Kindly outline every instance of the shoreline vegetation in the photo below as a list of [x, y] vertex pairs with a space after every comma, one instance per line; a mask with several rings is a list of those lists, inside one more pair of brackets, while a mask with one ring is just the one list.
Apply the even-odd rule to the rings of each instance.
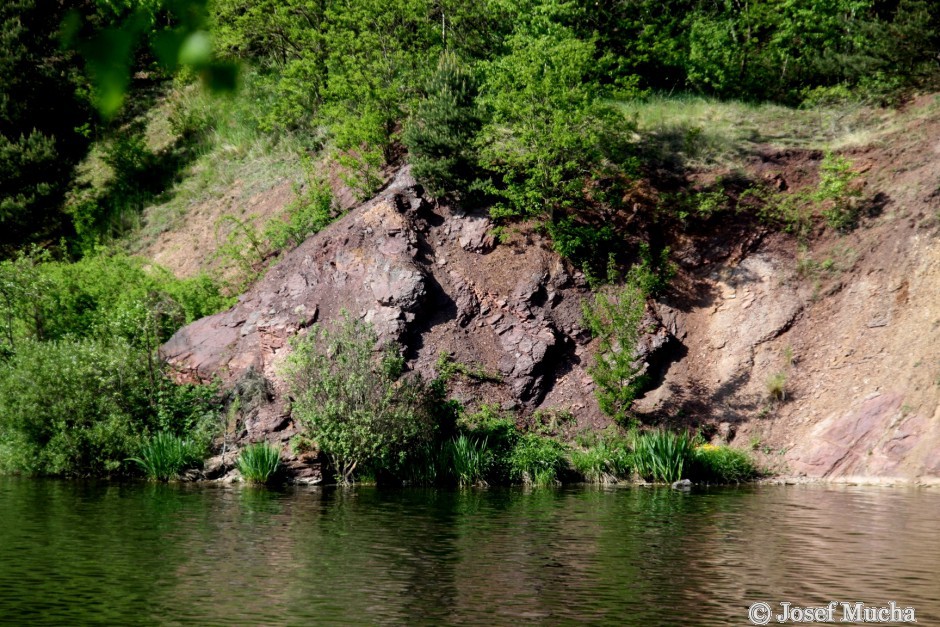
[[[407, 165], [435, 203], [487, 213], [498, 245], [522, 227], [544, 234], [556, 256], [587, 279], [582, 324], [598, 346], [590, 372], [607, 428], [562, 440], [479, 398], [461, 404], [447, 393], [452, 376], [499, 377], [441, 357], [434, 380], [415, 377], [396, 345], [379, 348], [374, 329], [351, 317], [319, 322], [297, 341], [283, 375], [291, 391], [291, 416], [302, 432], [289, 444], [293, 453], [319, 454], [327, 480], [415, 485], [552, 485], [576, 480], [740, 483], [762, 477], [746, 451], [709, 442], [695, 430], [668, 430], [633, 408], [646, 383], [635, 353], [648, 303], [669, 293], [678, 269], [668, 239], [720, 234], [722, 218], [807, 241], [819, 232], [847, 233], [863, 223], [866, 196], [854, 164], [838, 151], [876, 135], [904, 102], [939, 85], [940, 4], [924, 0], [759, 0], [744, 7], [697, 0], [640, 0], [598, 10], [596, 3], [500, 0], [309, 2], [302, 0], [205, 0], [193, 2], [60, 2], [51, 10], [37, 0], [20, 0], [0, 6], [0, 33], [9, 44], [0, 68], [0, 354], [0, 473], [78, 477], [148, 476], [159, 481], [197, 475], [202, 460], [223, 447], [240, 397], [217, 381], [207, 385], [180, 384], [159, 357], [159, 347], [184, 325], [227, 308], [280, 257], [344, 214], [337, 188], [362, 201], [372, 197], [390, 173]], [[235, 205], [210, 224], [217, 245], [186, 279], [136, 254], [203, 203], [229, 195]], [[747, 174], [745, 163], [760, 144], [820, 150], [818, 183], [787, 190]], [[265, 485], [284, 479], [283, 451], [257, 442], [242, 450], [237, 466], [246, 480]], [[274, 180], [290, 189], [289, 200], [263, 217], [247, 211], [248, 200], [271, 191]], [[787, 402], [786, 378], [767, 383], [772, 401]], [[706, 184], [696, 174], [720, 172]]]
[[[568, 443], [537, 431], [519, 431], [512, 413], [490, 404], [470, 413], [456, 401], [448, 400], [447, 383], [461, 368], [443, 355], [438, 364], [438, 378], [427, 383], [416, 377], [403, 377], [403, 360], [394, 344], [375, 352], [378, 337], [369, 325], [346, 314], [332, 329], [323, 325], [296, 341], [285, 369], [293, 400], [292, 415], [303, 429], [290, 443], [293, 449], [316, 453], [324, 460], [322, 478], [343, 485], [366, 483], [397, 485], [462, 487], [520, 484], [537, 488], [574, 482], [605, 484], [623, 482], [673, 483], [682, 480], [714, 484], [743, 483], [762, 475], [746, 452], [707, 443], [701, 436], [655, 428], [640, 430], [634, 422], [626, 430], [612, 425], [606, 432], [584, 432]], [[198, 479], [199, 447], [181, 436], [161, 432], [143, 442], [141, 457], [131, 459], [149, 479], [162, 481], [178, 478], [190, 468]], [[280, 470], [280, 448], [262, 441], [242, 448], [236, 464], [241, 480], [256, 484], [275, 484], [285, 480]]]

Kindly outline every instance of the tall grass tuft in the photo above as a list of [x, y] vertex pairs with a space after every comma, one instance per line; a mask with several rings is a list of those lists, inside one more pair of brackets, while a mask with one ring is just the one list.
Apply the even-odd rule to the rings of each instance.
[[766, 382], [766, 387], [769, 399], [782, 402], [786, 400], [787, 382], [787, 375], [783, 372], [777, 372], [769, 376]]
[[272, 482], [276, 477], [280, 468], [280, 451], [276, 446], [263, 442], [246, 446], [241, 452], [237, 465], [240, 472], [246, 482], [258, 484], [266, 484]]
[[[432, 486], [441, 482], [443, 477], [447, 475], [450, 465], [450, 457], [447, 443], [425, 442], [411, 448], [403, 459], [391, 470], [394, 477], [406, 485], [419, 486]], [[363, 482], [364, 473], [369, 469], [363, 469], [356, 473], [359, 481]]]
[[738, 483], [752, 479], [759, 474], [752, 460], [745, 452], [725, 446], [717, 446], [706, 444], [695, 449], [694, 456], [694, 473], [697, 478], [710, 482], [719, 483]]
[[550, 438], [529, 433], [522, 436], [518, 439], [509, 457], [510, 474], [512, 479], [521, 480], [524, 484], [537, 487], [545, 487], [557, 483], [559, 473], [566, 466], [565, 459], [566, 447], [560, 443]]
[[684, 433], [675, 433], [663, 430], [653, 430], [635, 436], [633, 447], [634, 466], [637, 473], [645, 480], [664, 482], [672, 482], [682, 479], [694, 456], [695, 439]]
[[166, 432], [160, 432], [153, 436], [141, 447], [139, 456], [128, 460], [137, 464], [150, 479], [164, 482], [177, 477], [182, 470], [197, 463], [201, 458], [201, 448], [193, 442]]
[[492, 460], [492, 453], [488, 448], [487, 438], [476, 438], [461, 434], [450, 441], [447, 446], [447, 451], [452, 472], [458, 484], [462, 487], [468, 487], [474, 485], [486, 485], [485, 477]]

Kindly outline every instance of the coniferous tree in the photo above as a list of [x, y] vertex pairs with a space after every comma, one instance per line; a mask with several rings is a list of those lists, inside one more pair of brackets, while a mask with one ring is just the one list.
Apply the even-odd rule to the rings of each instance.
[[476, 102], [477, 86], [474, 75], [463, 67], [453, 54], [444, 53], [429, 83], [426, 97], [421, 101], [404, 134], [404, 141], [407, 146], [416, 179], [424, 185], [432, 196], [441, 197], [450, 194], [464, 196], [474, 179], [477, 165], [473, 141], [481, 126], [481, 121]]

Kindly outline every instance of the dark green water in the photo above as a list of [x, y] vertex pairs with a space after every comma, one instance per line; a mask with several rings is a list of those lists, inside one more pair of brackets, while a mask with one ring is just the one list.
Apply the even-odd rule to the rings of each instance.
[[698, 625], [747, 624], [747, 606], [756, 601], [820, 604], [835, 600], [914, 605], [919, 625], [940, 623], [940, 493], [928, 490], [764, 486], [689, 493], [643, 488], [466, 491], [297, 489], [282, 492], [203, 486], [117, 485], [0, 478], [0, 621], [4, 624], [164, 624], [217, 625], [598, 623], [640, 625]]

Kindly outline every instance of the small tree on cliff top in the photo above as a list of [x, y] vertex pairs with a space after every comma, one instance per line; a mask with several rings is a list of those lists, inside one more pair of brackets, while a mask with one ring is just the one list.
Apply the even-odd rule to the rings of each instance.
[[431, 77], [427, 89], [427, 95], [418, 105], [404, 132], [403, 139], [409, 150], [414, 174], [417, 180], [426, 186], [432, 196], [441, 197], [451, 193], [461, 197], [467, 192], [475, 176], [477, 156], [473, 144], [474, 138], [481, 125], [480, 113], [476, 104], [477, 88], [474, 75], [465, 69], [452, 54], [444, 54], [440, 59], [437, 70]]
[[433, 416], [428, 406], [426, 387], [418, 377], [402, 378], [404, 360], [392, 344], [376, 350], [378, 338], [371, 326], [344, 313], [332, 329], [320, 326], [295, 342], [286, 371], [293, 398], [292, 414], [310, 439], [327, 455], [340, 483], [352, 483], [357, 470], [366, 467], [376, 470], [394, 468], [402, 462], [409, 448], [429, 440], [434, 432]]

